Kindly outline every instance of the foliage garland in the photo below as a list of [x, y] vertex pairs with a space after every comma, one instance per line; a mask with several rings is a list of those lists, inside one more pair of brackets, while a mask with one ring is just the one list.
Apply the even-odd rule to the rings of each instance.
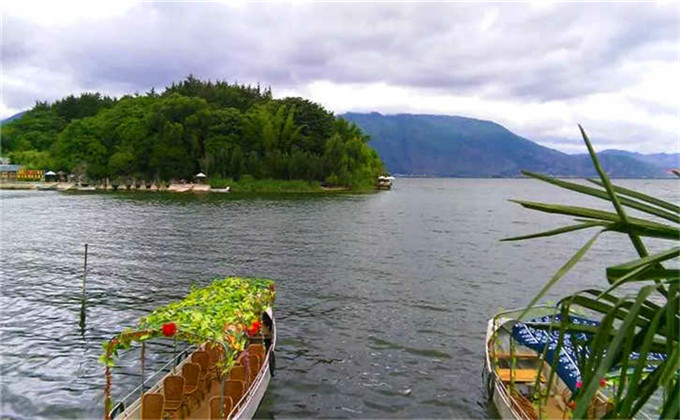
[[158, 308], [145, 317], [141, 318], [136, 329], [127, 328], [110, 340], [103, 343], [103, 352], [99, 359], [106, 367], [107, 380], [105, 394], [105, 407], [107, 414], [111, 407], [110, 394], [111, 377], [110, 370], [115, 364], [119, 349], [129, 349], [134, 342], [142, 342], [162, 336], [168, 337], [198, 345], [208, 341], [223, 343], [231, 350], [222, 362], [221, 369], [226, 370], [234, 364], [236, 355], [245, 348], [248, 336], [254, 335], [259, 331], [260, 317], [266, 308], [273, 305], [275, 298], [275, 287], [272, 279], [228, 277], [214, 282], [209, 286], [204, 288], [193, 287], [185, 299]]

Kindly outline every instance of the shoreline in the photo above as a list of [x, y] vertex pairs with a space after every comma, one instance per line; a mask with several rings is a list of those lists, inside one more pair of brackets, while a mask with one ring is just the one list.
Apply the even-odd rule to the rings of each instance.
[[250, 183], [240, 186], [238, 182], [231, 185], [219, 188], [204, 184], [171, 184], [159, 188], [156, 184], [152, 185], [148, 188], [142, 184], [139, 188], [133, 185], [129, 188], [122, 186], [114, 189], [111, 185], [103, 186], [80, 186], [74, 183], [60, 182], [0, 182], [0, 190], [46, 191], [77, 192], [141, 192], [193, 194], [197, 194], [254, 193], [290, 193], [294, 194], [321, 193], [364, 192], [374, 191], [370, 189], [358, 189], [354, 190], [346, 187], [326, 187], [318, 185], [302, 188], [294, 182], [291, 186], [287, 181], [273, 183], [265, 182], [259, 183]]

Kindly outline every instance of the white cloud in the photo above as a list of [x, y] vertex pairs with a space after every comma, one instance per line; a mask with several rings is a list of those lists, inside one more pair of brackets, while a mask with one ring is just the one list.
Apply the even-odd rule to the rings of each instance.
[[33, 3], [13, 2], [3, 10], [3, 89], [0, 110], [3, 117], [31, 106], [37, 100], [51, 100], [84, 90], [97, 90], [113, 95], [162, 87], [191, 73], [199, 77], [272, 85], [275, 95], [297, 94], [318, 101], [337, 113], [346, 111], [411, 112], [455, 114], [497, 121], [518, 134], [539, 142], [549, 142], [569, 151], [563, 140], [578, 137], [577, 122], [606, 144], [634, 151], [675, 151], [679, 142], [679, 8], [673, 4], [573, 4], [435, 3], [411, 4], [377, 3], [302, 3], [149, 3], [53, 2], [37, 8]]

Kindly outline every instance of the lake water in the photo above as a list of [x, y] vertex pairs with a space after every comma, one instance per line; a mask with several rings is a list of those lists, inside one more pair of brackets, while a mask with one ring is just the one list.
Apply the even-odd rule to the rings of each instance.
[[[77, 194], [29, 191], [1, 191], [1, 302], [0, 416], [12, 418], [102, 418], [103, 367], [97, 362], [102, 342], [158, 306], [183, 297], [192, 284], [207, 285], [213, 278], [231, 275], [271, 277], [277, 281], [276, 313], [278, 326], [277, 370], [258, 413], [258, 418], [485, 418], [494, 415], [487, 406], [482, 379], [484, 336], [487, 319], [500, 308], [523, 307], [560, 265], [588, 239], [590, 232], [522, 242], [498, 242], [501, 238], [567, 225], [568, 219], [525, 210], [506, 199], [517, 198], [607, 207], [607, 203], [525, 179], [397, 179], [393, 190], [372, 194], [287, 195], [258, 196], [236, 195], [185, 196], [150, 193]], [[632, 247], [615, 234], [604, 235], [581, 264], [558, 285], [550, 297], [603, 283], [604, 266], [635, 257]], [[618, 183], [678, 202], [678, 180], [625, 180]], [[89, 243], [87, 321], [80, 327], [83, 244]], [[119, 395], [138, 384], [138, 378], [124, 368], [114, 374], [114, 394]]]

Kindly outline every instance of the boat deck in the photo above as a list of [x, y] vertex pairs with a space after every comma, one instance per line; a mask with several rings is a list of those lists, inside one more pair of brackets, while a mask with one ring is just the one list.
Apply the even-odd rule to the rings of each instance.
[[[250, 410], [254, 411], [257, 407], [249, 407], [262, 386], [266, 387], [270, 377], [269, 366], [269, 352], [274, 349], [265, 347], [265, 340], [269, 340], [272, 336], [261, 336], [261, 338], [251, 342], [245, 351], [240, 354], [235, 365], [222, 377], [216, 362], [220, 357], [212, 357], [210, 361], [204, 361], [202, 365], [193, 356], [199, 353], [209, 354], [211, 350], [205, 347], [200, 348], [185, 359], [174, 369], [145, 393], [144, 399], [138, 400], [120, 415], [116, 415], [114, 419], [125, 420], [152, 419], [170, 418], [175, 419], [199, 419], [238, 418]], [[225, 384], [224, 400], [227, 404], [227, 417], [220, 417], [216, 410], [223, 384], [222, 378]], [[177, 382], [177, 378], [182, 378], [183, 388], [178, 388], [171, 384], [166, 388], [168, 377]], [[189, 365], [193, 365], [193, 377], [188, 373], [191, 369], [184, 370]], [[211, 410], [211, 399], [216, 404]], [[194, 383], [196, 391], [192, 392]]]

